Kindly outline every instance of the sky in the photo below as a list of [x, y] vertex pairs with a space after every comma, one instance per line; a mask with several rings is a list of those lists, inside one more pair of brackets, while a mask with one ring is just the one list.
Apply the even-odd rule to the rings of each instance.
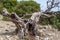
[[[47, 5], [46, 4], [47, 0], [33, 0], [40, 4], [41, 10], [44, 11], [47, 9]], [[56, 7], [51, 10], [55, 11], [58, 11], [58, 8]], [[19, 1], [21, 0], [17, 0]]]
[[47, 8], [46, 3], [47, 0], [33, 0], [40, 4], [41, 10], [43, 10], [43, 11], [47, 9], [46, 6]]

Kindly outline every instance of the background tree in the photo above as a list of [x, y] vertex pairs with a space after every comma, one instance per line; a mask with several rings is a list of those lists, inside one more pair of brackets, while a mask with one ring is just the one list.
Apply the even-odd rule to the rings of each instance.
[[[17, 7], [16, 7], [18, 4], [17, 0], [0, 0], [0, 14], [3, 8], [6, 8], [10, 13], [14, 11]], [[5, 21], [9, 21], [9, 19], [5, 17], [3, 17], [4, 22]]]
[[39, 4], [34, 1], [20, 1], [19, 5], [18, 5], [16, 10], [15, 11], [18, 15], [22, 14], [26, 14], [29, 13], [27, 14], [40, 11], [40, 4]]
[[16, 1], [18, 0], [1, 0], [0, 3], [1, 7], [0, 5], [1, 10], [3, 6], [5, 8], [10, 12], [14, 12], [13, 11], [17, 13], [18, 15], [23, 14], [36, 12], [40, 11], [40, 4], [39, 4], [36, 2], [32, 0], [24, 1], [23, 0], [19, 2]]
[[[7, 8], [9, 12], [13, 12], [16, 8], [17, 3], [18, 4], [17, 0], [1, 0], [0, 2], [2, 3], [0, 4], [2, 7]], [[3, 5], [4, 6], [2, 6], [2, 5]]]

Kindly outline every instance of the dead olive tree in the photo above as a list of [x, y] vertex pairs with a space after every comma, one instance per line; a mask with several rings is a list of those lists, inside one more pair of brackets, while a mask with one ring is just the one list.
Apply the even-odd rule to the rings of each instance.
[[12, 12], [12, 14], [9, 14], [7, 10], [4, 8], [2, 12], [2, 15], [6, 17], [10, 18], [11, 21], [15, 24], [17, 28], [15, 29], [15, 33], [19, 36], [20, 40], [25, 40], [25, 36], [28, 34], [30, 38], [28, 39], [33, 40], [39, 40], [40, 34], [38, 30], [38, 25], [37, 24], [41, 16], [43, 15], [47, 17], [52, 17], [50, 15], [46, 14], [45, 14], [42, 12], [36, 12], [32, 14], [32, 15], [28, 20], [24, 19], [23, 19], [16, 14], [17, 13]]

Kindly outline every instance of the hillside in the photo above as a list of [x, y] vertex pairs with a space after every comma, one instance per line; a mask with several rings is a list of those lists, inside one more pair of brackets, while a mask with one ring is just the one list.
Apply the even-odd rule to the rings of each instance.
[[[0, 21], [0, 40], [19, 40], [19, 37], [18, 36], [13, 34], [14, 31], [16, 27], [15, 26], [12, 22], [8, 21], [7, 22], [5, 21]], [[40, 40], [60, 40], [60, 31], [58, 31], [58, 30], [51, 27], [51, 25], [39, 25], [38, 29], [39, 27], [40, 36]]]

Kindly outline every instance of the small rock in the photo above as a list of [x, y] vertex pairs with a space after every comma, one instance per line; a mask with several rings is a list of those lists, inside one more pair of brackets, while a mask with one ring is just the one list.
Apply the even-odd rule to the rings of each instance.
[[49, 37], [45, 37], [47, 38], [44, 38], [44, 40], [49, 40]]
[[7, 29], [4, 31], [9, 31]]

